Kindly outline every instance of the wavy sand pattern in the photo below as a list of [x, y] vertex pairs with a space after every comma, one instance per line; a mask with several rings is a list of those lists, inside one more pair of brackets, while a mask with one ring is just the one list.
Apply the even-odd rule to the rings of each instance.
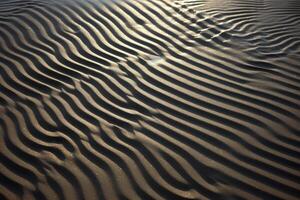
[[0, 186], [0, 200], [23, 200], [96, 200], [100, 199], [119, 200], [240, 199], [299, 199], [300, 195], [300, 1], [256, 0], [181, 0], [105, 0], [1, 0], [0, 5]]

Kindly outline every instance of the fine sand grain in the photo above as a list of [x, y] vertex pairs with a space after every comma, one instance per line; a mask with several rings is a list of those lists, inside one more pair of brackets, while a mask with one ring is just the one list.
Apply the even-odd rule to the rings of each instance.
[[296, 0], [121, 0], [0, 0], [0, 200], [174, 200], [193, 199], [202, 200], [274, 199], [296, 200], [300, 197], [300, 1]]

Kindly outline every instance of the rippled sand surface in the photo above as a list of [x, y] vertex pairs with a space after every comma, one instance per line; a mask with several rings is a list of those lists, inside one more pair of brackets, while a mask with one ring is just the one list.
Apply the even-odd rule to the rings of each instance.
[[276, 199], [293, 200], [300, 199], [300, 0], [132, 0], [0, 0], [0, 200], [174, 200], [193, 199], [201, 200]]

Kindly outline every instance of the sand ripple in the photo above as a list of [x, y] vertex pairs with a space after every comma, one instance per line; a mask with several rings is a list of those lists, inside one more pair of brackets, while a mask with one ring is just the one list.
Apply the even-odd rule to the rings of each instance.
[[122, 200], [171, 199], [297, 199], [300, 195], [300, 65], [299, 49], [300, 41], [300, 5], [298, 1], [286, 1], [282, 4], [275, 0], [261, 1], [222, 1], [176, 0], [121, 0], [108, 1], [92, 0], [1, 0], [0, 5], [0, 186], [0, 199], [53, 200], [59, 199], [78, 200], [118, 199]]

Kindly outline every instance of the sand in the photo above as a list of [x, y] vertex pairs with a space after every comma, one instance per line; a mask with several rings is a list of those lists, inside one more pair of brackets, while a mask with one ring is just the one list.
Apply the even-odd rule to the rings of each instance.
[[289, 200], [300, 199], [300, 2], [296, 0], [244, 0], [105, 0], [0, 0], [0, 200], [146, 200], [217, 199], [222, 200], [253, 199], [282, 199]]

